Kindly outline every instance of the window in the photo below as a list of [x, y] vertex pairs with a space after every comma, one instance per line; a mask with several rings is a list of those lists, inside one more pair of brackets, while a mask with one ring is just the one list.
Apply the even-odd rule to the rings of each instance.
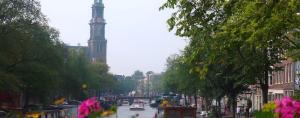
[[287, 63], [284, 67], [284, 82], [287, 83], [288, 83], [288, 76], [287, 78], [288, 74], [288, 65]]
[[278, 71], [277, 74], [278, 84], [280, 84], [280, 71]]
[[289, 67], [290, 69], [290, 74], [289, 72], [290, 78], [290, 82], [294, 82], [295, 79], [294, 74], [295, 72], [293, 67], [293, 63], [291, 63]]
[[276, 95], [272, 93], [274, 92], [269, 92], [268, 97], [268, 101], [274, 101], [274, 95]]
[[291, 68], [292, 66], [291, 62], [288, 66], [289, 73], [288, 74], [289, 82], [292, 82], [292, 76], [291, 75], [293, 72]]
[[272, 83], [273, 77], [272, 75], [269, 79], [269, 85], [270, 85], [274, 84]]
[[278, 72], [275, 72], [275, 83], [278, 84]]
[[279, 84], [281, 84], [282, 80], [282, 71], [279, 71]]
[[285, 70], [281, 71], [281, 84], [285, 83], [284, 82], [284, 71]]

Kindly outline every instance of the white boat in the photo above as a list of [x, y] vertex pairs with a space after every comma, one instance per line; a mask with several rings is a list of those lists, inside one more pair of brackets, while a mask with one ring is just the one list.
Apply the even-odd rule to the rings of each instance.
[[129, 101], [125, 100], [122, 102], [122, 106], [129, 106], [129, 104], [130, 106]]
[[130, 110], [145, 110], [144, 106], [144, 102], [140, 100], [136, 100], [138, 101], [134, 101], [132, 105], [130, 106]]

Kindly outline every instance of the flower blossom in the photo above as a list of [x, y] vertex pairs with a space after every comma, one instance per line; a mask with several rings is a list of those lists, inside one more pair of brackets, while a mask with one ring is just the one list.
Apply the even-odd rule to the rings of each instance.
[[97, 101], [95, 97], [88, 99], [82, 102], [78, 108], [78, 118], [84, 118], [88, 116], [90, 116], [88, 115], [94, 112], [98, 112], [102, 110], [101, 105], [100, 107], [100, 102]]
[[299, 118], [300, 114], [300, 102], [293, 99], [289, 97], [285, 97], [281, 100], [277, 100], [275, 101], [276, 105], [275, 113], [276, 111], [279, 114], [280, 118], [294, 118], [294, 116], [298, 116]]

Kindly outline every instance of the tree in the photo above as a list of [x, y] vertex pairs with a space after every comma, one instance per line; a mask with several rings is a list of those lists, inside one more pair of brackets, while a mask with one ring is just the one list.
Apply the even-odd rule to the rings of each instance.
[[[286, 51], [292, 48], [299, 48], [295, 42], [295, 38], [290, 38], [287, 33], [296, 29], [299, 28], [300, 18], [296, 15], [300, 2], [295, 0], [291, 1], [256, 1], [246, 0], [240, 1], [230, 0], [218, 1], [220, 0], [202, 1], [192, 1], [170, 0], [161, 7], [161, 9], [170, 8], [176, 10], [168, 21], [171, 30], [176, 28], [176, 34], [182, 36], [190, 38], [190, 44], [189, 46], [192, 51], [190, 58], [195, 65], [196, 63], [195, 69], [204, 76], [208, 69], [208, 65], [216, 60], [216, 55], [221, 51], [226, 51], [234, 54], [233, 56], [237, 57], [238, 61], [246, 67], [250, 72], [247, 76], [251, 79], [255, 79], [261, 87], [263, 94], [263, 102], [267, 103], [268, 85], [268, 74], [275, 70], [274, 65], [285, 59]], [[203, 51], [207, 52], [204, 58], [199, 59], [197, 57], [201, 56]], [[295, 37], [295, 34], [289, 34]]]
[[[194, 96], [196, 105], [197, 103], [197, 97], [200, 86], [200, 80], [198, 75], [197, 74], [190, 71], [190, 66], [185, 63], [183, 63], [184, 56], [175, 55], [171, 55], [167, 60], [167, 69], [163, 76], [164, 80], [163, 79], [165, 90], [168, 92], [172, 92], [181, 93], [185, 95], [186, 96]], [[185, 100], [187, 104], [187, 100], [185, 96]]]
[[136, 90], [137, 88], [137, 83], [138, 81], [131, 78], [133, 77], [128, 76], [127, 76], [123, 79], [118, 81], [118, 84], [116, 90], [117, 88], [118, 94], [122, 94], [127, 95], [131, 92]]
[[[231, 102], [230, 103], [233, 112], [235, 111], [236, 105], [236, 99], [238, 94], [242, 93], [247, 90], [248, 86], [247, 85], [254, 83], [253, 79], [248, 79], [249, 74], [248, 73], [248, 68], [241, 64], [241, 62], [232, 55], [229, 54], [236, 54], [227, 52], [226, 54], [221, 54], [225, 52], [220, 52], [215, 58], [217, 59], [211, 61], [207, 68], [205, 75], [197, 74], [197, 71], [193, 70], [194, 63], [189, 62], [190, 56], [189, 48], [188, 50], [187, 48], [182, 56], [177, 55], [169, 57], [167, 61], [167, 69], [165, 73], [164, 79], [165, 87], [170, 90], [173, 90], [173, 92], [178, 92], [183, 93], [187, 95], [191, 95], [195, 96], [199, 95], [205, 98], [207, 102], [206, 101], [207, 106], [211, 104], [213, 100], [216, 100], [218, 104], [218, 109], [215, 109], [217, 114], [216, 115], [220, 116], [221, 114], [220, 103], [221, 99], [225, 96], [229, 97]], [[203, 55], [209, 55], [205, 52], [197, 52]], [[204, 56], [197, 58], [206, 58]]]
[[139, 80], [144, 79], [144, 75], [143, 72], [142, 72], [138, 70], [137, 69], [131, 77], [136, 80]]
[[[37, 103], [50, 104], [58, 97], [67, 97], [71, 99], [84, 99], [86, 93], [85, 89], [105, 89], [103, 88], [112, 89], [115, 87], [115, 82], [112, 78], [112, 75], [108, 73], [108, 66], [102, 63], [91, 63], [87, 60], [83, 50], [78, 51], [70, 49], [59, 40], [59, 32], [48, 25], [45, 16], [41, 13], [40, 4], [34, 0], [1, 0], [0, 3], [0, 91], [3, 92], [22, 93], [25, 97], [25, 105], [33, 99], [38, 100]], [[84, 84], [87, 87], [83, 87]]]
[[151, 85], [151, 89], [154, 95], [158, 95], [157, 94], [163, 91], [163, 79], [162, 81], [164, 73], [158, 73], [160, 74], [155, 74], [151, 75], [150, 81]]
[[145, 89], [146, 89], [144, 84], [144, 80], [145, 76], [144, 76], [143, 72], [142, 72], [138, 70], [137, 69], [131, 77], [138, 82], [137, 87], [137, 91], [139, 91], [141, 92], [137, 94], [145, 94]]
[[4, 0], [0, 2], [1, 9], [0, 14], [0, 35], [1, 39], [0, 48], [0, 76], [5, 77], [0, 79], [1, 87], [2, 90], [11, 91], [6, 88], [13, 87], [15, 92], [24, 92], [26, 104], [30, 98], [30, 96], [40, 98], [41, 103], [49, 101], [47, 96], [53, 94], [50, 90], [53, 84], [58, 81], [57, 79], [59, 67], [63, 61], [62, 45], [58, 38], [58, 32], [52, 28], [48, 26], [43, 14], [40, 11], [39, 3], [31, 0], [18, 1], [8, 0]]
[[[85, 97], [88, 97], [88, 91], [96, 91], [107, 92], [111, 90], [114, 90], [116, 86], [116, 80], [113, 79], [112, 75], [108, 73], [109, 69], [107, 65], [101, 62], [95, 62], [91, 63], [87, 58], [83, 49], [77, 50], [72, 49], [68, 49], [67, 53], [68, 53], [63, 67], [61, 72], [62, 76], [60, 84], [61, 86], [59, 91], [64, 91], [58, 96], [63, 96], [68, 98], [69, 99], [76, 99], [83, 100], [87, 98]], [[95, 93], [91, 93], [89, 96], [94, 96]]]

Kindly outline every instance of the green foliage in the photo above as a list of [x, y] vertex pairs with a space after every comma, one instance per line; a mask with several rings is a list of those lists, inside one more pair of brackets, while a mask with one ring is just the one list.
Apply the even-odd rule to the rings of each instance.
[[59, 80], [57, 78], [59, 74], [57, 70], [63, 61], [62, 45], [58, 39], [58, 32], [52, 28], [48, 26], [44, 17], [40, 12], [39, 2], [28, 0], [20, 1], [16, 1], [4, 0], [0, 2], [1, 9], [0, 14], [0, 35], [1, 39], [0, 48], [0, 72], [2, 77], [4, 77], [0, 79], [0, 84], [5, 86], [0, 87], [1, 90], [9, 90], [9, 88], [14, 88], [13, 91], [25, 90], [25, 95], [29, 95], [38, 97], [42, 101], [47, 101], [47, 95], [51, 94], [53, 93], [47, 90], [52, 89], [54, 83]]
[[300, 91], [298, 90], [299, 91], [295, 91], [294, 94], [293, 99], [300, 100]]
[[255, 111], [254, 114], [255, 118], [276, 118], [275, 115], [275, 113], [271, 111]]
[[139, 80], [144, 79], [144, 75], [143, 72], [142, 72], [138, 70], [137, 69], [131, 77], [136, 80]]
[[161, 74], [155, 74], [151, 75], [150, 79], [151, 87], [152, 91], [158, 93], [163, 91], [163, 77], [164, 73], [159, 73]]
[[[300, 1], [296, 0], [286, 1], [273, 1], [275, 0], [261, 1], [245, 0], [241, 1], [231, 0], [212, 0], [208, 1], [186, 0], [169, 0], [159, 9], [161, 10], [170, 8], [175, 10], [171, 17], [167, 22], [170, 26], [170, 30], [176, 30], [176, 35], [189, 38], [189, 45], [185, 48], [184, 63], [191, 65], [190, 71], [195, 72], [203, 79], [207, 79], [208, 74], [213, 71], [211, 75], [225, 79], [231, 81], [234, 88], [244, 84], [250, 84], [254, 82], [261, 85], [263, 92], [263, 101], [267, 103], [268, 79], [268, 74], [279, 69], [273, 68], [275, 64], [279, 63], [288, 56], [298, 58], [299, 42], [299, 35], [300, 17], [296, 15], [297, 11], [300, 6]], [[219, 65], [222, 67], [220, 71], [209, 67]], [[229, 74], [223, 75], [227, 72], [226, 68], [229, 68]], [[288, 55], [287, 51], [294, 52]]]
[[172, 55], [174, 56], [169, 57], [167, 61], [167, 69], [165, 73], [163, 78], [164, 78], [163, 82], [165, 91], [172, 92], [176, 92], [183, 93], [191, 95], [196, 95], [199, 88], [198, 83], [199, 85], [200, 80], [196, 74], [192, 73], [190, 73], [189, 69], [190, 67], [182, 62], [182, 60], [183, 58], [177, 55]]
[[[112, 75], [108, 73], [108, 69], [109, 69], [107, 65], [102, 63], [103, 62], [96, 62], [92, 63], [87, 59], [83, 50], [79, 50], [69, 49], [68, 51], [68, 55], [66, 59], [64, 64], [64, 68], [62, 68], [62, 77], [59, 91], [62, 91], [61, 95], [66, 97], [70, 97], [74, 99], [79, 99], [81, 100], [86, 99], [84, 96], [88, 97], [84, 94], [87, 94], [87, 90], [100, 90], [105, 91], [112, 90], [116, 86], [116, 82], [112, 77]], [[86, 85], [86, 88], [83, 88], [83, 85]]]
[[109, 110], [114, 112], [115, 114], [117, 111], [117, 106], [116, 105], [112, 105]]
[[113, 88], [115, 83], [112, 79], [111, 73], [109, 75], [107, 65], [100, 63], [91, 64], [81, 49], [78, 53], [76, 50], [68, 49], [69, 47], [63, 44], [59, 39], [59, 32], [48, 25], [45, 16], [41, 13], [40, 4], [34, 0], [1, 0], [0, 3], [0, 91], [15, 92], [22, 92], [26, 99], [26, 104], [32, 99], [38, 99], [40, 103], [51, 104], [56, 97], [65, 97], [75, 99], [81, 99], [84, 95], [86, 91], [81, 88], [84, 83], [88, 86], [88, 89], [104, 89], [104, 87]]
[[117, 93], [121, 94], [125, 94], [126, 95], [130, 92], [136, 90], [138, 83], [138, 81], [134, 79], [130, 76], [126, 76], [123, 80], [118, 80], [118, 84], [116, 89]]

